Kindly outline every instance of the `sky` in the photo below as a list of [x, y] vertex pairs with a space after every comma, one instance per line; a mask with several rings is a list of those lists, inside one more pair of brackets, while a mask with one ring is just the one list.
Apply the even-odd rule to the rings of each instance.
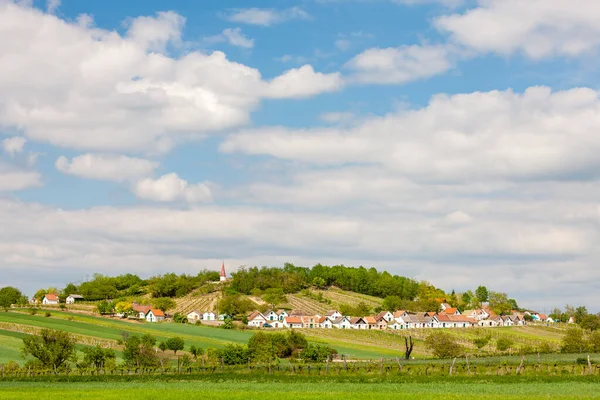
[[128, 272], [146, 276], [163, 272], [194, 273], [205, 268], [218, 270], [223, 259], [230, 273], [240, 266], [338, 264], [371, 267], [429, 282], [449, 292], [473, 289], [480, 285], [509, 294], [523, 306], [545, 310], [568, 304], [585, 304], [592, 310], [600, 284], [600, 185], [600, 104], [599, 95], [600, 3], [583, 0], [281, 0], [246, 1], [68, 0], [32, 1], [0, 0], [0, 285], [14, 285], [31, 295], [36, 289], [89, 279], [95, 272], [113, 275]]

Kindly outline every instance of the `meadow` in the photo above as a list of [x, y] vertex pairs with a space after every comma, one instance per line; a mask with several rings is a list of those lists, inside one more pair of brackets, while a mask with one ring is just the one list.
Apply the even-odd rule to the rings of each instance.
[[297, 399], [337, 399], [341, 398], [364, 399], [434, 399], [438, 400], [471, 399], [599, 399], [598, 380], [581, 378], [559, 379], [555, 381], [515, 379], [436, 379], [404, 381], [391, 379], [364, 381], [356, 380], [291, 379], [263, 379], [259, 378], [247, 379], [241, 378], [185, 381], [143, 380], [135, 382], [39, 382], [0, 382], [0, 398], [13, 400], [78, 399], [83, 400], [100, 398], [105, 400], [182, 398], [191, 399], [279, 399], [283, 397]]

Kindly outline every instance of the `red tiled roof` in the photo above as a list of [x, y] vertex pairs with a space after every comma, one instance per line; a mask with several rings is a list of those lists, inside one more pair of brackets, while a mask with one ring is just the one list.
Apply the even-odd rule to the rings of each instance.
[[542, 320], [546, 320], [547, 318], [548, 317], [544, 314], [538, 314], [538, 317]]
[[458, 309], [453, 307], [449, 307], [444, 310], [444, 312], [447, 314], [454, 314], [457, 310]]
[[399, 310], [395, 312], [394, 311], [393, 316], [396, 318], [400, 317], [407, 311], [403, 310]]
[[152, 313], [157, 317], [164, 317], [165, 315], [162, 310], [158, 309], [151, 309]]
[[252, 320], [259, 316], [264, 318], [260, 312], [258, 311], [254, 311], [248, 318], [248, 320]]
[[285, 320], [288, 324], [302, 324], [302, 318], [297, 316], [289, 316], [291, 317], [286, 317]]
[[132, 305], [132, 309], [137, 312], [146, 314], [147, 312], [151, 310], [151, 306], [140, 305], [136, 303], [133, 303]]
[[45, 295], [46, 299], [50, 301], [57, 301], [59, 300], [57, 295], [52, 293], [50, 293]]
[[364, 317], [365, 322], [369, 324], [376, 324], [377, 322], [376, 318], [371, 316], [366, 316], [368, 317]]
[[327, 317], [323, 316], [324, 317], [320, 317], [318, 320], [318, 323], [322, 323], [326, 321], [327, 319]]

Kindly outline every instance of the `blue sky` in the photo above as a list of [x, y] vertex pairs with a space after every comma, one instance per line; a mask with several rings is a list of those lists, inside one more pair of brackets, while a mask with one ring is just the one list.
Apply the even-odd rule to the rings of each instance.
[[40, 287], [80, 281], [91, 274], [189, 272], [205, 268], [217, 269], [223, 258], [231, 271], [242, 265], [280, 265], [287, 261], [305, 265], [321, 263], [371, 266], [428, 281], [447, 290], [463, 291], [483, 284], [516, 297], [525, 305], [545, 309], [566, 304], [590, 304], [596, 287], [600, 214], [597, 153], [600, 149], [597, 57], [600, 44], [600, 7], [583, 0], [487, 0], [420, 0], [190, 1], [0, 1], [0, 207], [0, 285], [17, 285], [30, 292]]

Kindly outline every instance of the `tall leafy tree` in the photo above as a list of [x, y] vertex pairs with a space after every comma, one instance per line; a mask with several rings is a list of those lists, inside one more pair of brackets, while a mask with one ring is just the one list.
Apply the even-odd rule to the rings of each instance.
[[489, 294], [488, 289], [484, 286], [480, 286], [475, 290], [475, 295], [479, 303], [484, 303], [488, 301]]
[[178, 351], [183, 350], [185, 346], [185, 342], [183, 338], [179, 337], [172, 337], [174, 338], [170, 338], [166, 341], [166, 345], [168, 349], [173, 351], [175, 355]]
[[24, 357], [30, 355], [36, 358], [44, 367], [57, 369], [65, 365], [67, 361], [73, 359], [75, 355], [75, 341], [73, 337], [66, 332], [47, 329], [42, 329], [39, 335], [27, 336], [23, 338], [23, 343], [22, 354]]
[[24, 301], [24, 297], [20, 290], [14, 287], [8, 286], [0, 289], [0, 308], [8, 308], [14, 304], [22, 304]]

